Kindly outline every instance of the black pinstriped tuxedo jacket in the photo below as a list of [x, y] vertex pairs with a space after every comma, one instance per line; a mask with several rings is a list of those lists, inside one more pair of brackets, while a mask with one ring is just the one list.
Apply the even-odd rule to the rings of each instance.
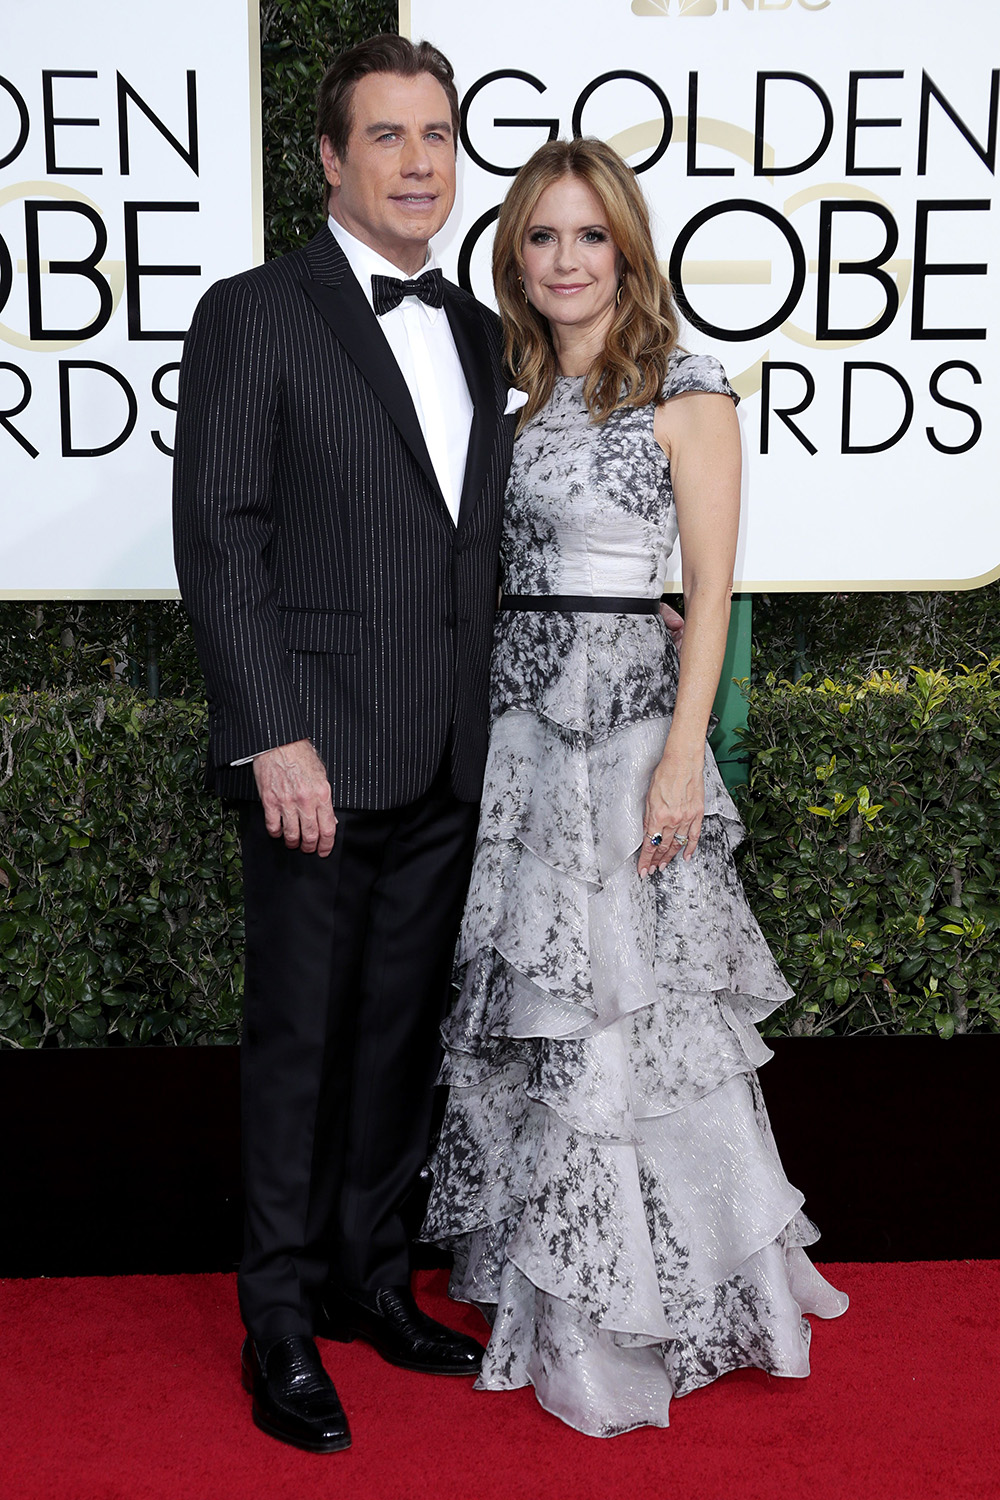
[[517, 418], [503, 415], [507, 391], [498, 318], [458, 287], [445, 282], [445, 307], [475, 408], [457, 527], [445, 506], [405, 381], [364, 294], [327, 225], [307, 247], [213, 286], [200, 301], [186, 343], [181, 372], [174, 475], [175, 559], [183, 597], [192, 618], [210, 702], [209, 785], [224, 797], [256, 797], [252, 766], [231, 766], [232, 761], [308, 736], [326, 764], [335, 807], [382, 809], [412, 802], [427, 789], [450, 745], [451, 786], [459, 799], [473, 801], [480, 795], [488, 731], [488, 671], [497, 583], [501, 507]]

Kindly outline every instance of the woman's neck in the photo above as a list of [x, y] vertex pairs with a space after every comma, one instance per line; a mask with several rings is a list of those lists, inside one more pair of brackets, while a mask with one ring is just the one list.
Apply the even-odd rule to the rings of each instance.
[[585, 376], [604, 348], [606, 329], [596, 330], [592, 329], [580, 330], [564, 325], [550, 325], [553, 347], [559, 372], [562, 376], [571, 377]]

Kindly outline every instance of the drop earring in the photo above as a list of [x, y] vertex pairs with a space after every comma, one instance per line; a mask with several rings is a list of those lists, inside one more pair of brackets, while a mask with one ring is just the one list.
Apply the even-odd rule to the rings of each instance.
[[518, 276], [517, 280], [520, 287], [522, 296], [526, 304], [528, 304], [528, 299], [522, 276]]

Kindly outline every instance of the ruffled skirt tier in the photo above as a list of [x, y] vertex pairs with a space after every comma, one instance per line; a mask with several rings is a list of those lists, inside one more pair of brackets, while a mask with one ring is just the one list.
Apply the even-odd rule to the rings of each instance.
[[[459, 997], [443, 1029], [448, 1107], [431, 1166], [434, 1183], [423, 1235], [454, 1249], [451, 1295], [482, 1306], [493, 1327], [479, 1386], [503, 1390], [532, 1383], [542, 1405], [585, 1433], [607, 1436], [644, 1424], [667, 1426], [670, 1400], [743, 1365], [793, 1377], [808, 1374], [809, 1327], [802, 1314], [838, 1315], [847, 1303], [815, 1270], [801, 1248], [817, 1238], [778, 1160], [754, 1070], [771, 1055], [753, 1026], [790, 995], [747, 904], [731, 858], [743, 829], [710, 753], [705, 757], [706, 818], [697, 852], [644, 882], [636, 874], [645, 793], [667, 737], [672, 692], [659, 622], [590, 620], [556, 644], [561, 667], [525, 693], [516, 664], [540, 645], [523, 634], [552, 630], [549, 617], [502, 630], [493, 674], [498, 697], [474, 870], [458, 955]], [[618, 658], [629, 681], [604, 681], [598, 694], [586, 659], [608, 668], [609, 648], [634, 631]]]

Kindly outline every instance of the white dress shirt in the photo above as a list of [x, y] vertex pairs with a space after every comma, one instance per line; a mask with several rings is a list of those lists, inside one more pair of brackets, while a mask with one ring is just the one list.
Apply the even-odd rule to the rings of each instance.
[[[427, 305], [414, 296], [406, 296], [398, 307], [377, 319], [408, 387], [436, 476], [451, 517], [457, 524], [473, 415], [473, 404], [445, 310]], [[406, 280], [412, 278], [348, 232], [331, 214], [328, 224], [371, 306], [373, 274]], [[435, 266], [433, 252], [429, 252], [423, 271]]]

